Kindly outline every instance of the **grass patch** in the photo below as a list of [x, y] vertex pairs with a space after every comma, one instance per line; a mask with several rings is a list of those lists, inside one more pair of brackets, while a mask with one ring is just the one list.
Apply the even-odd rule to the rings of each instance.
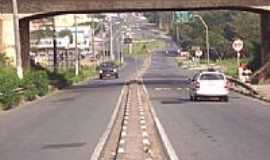
[[161, 49], [166, 47], [166, 43], [164, 41], [156, 40], [157, 41], [145, 42], [141, 42], [133, 43], [132, 46], [132, 54], [129, 54], [129, 50], [128, 46], [124, 48], [124, 54], [129, 57], [136, 58], [140, 58], [140, 59], [144, 58], [149, 55], [153, 53], [154, 49], [155, 50]]
[[[210, 64], [216, 64], [222, 66], [222, 67], [224, 70], [225, 74], [226, 74], [233, 77], [237, 77], [238, 75], [238, 71], [237, 60], [234, 58], [230, 58], [228, 59], [224, 59], [220, 61], [212, 61], [211, 59]], [[244, 58], [239, 61], [243, 64], [248, 64], [250, 60], [249, 58]], [[203, 59], [199, 62], [201, 62], [201, 64], [207, 64], [207, 60]]]

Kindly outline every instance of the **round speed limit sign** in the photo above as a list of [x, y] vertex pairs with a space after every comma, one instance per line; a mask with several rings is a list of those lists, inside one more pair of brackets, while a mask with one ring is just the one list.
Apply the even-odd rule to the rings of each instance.
[[199, 49], [197, 50], [196, 50], [195, 54], [197, 57], [201, 57], [203, 54], [203, 52]]
[[232, 45], [233, 49], [237, 52], [240, 52], [243, 48], [244, 45], [242, 40], [240, 39], [238, 39], [234, 41]]

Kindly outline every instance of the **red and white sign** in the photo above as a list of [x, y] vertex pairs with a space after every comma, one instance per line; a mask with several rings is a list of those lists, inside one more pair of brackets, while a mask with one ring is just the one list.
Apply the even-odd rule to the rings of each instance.
[[195, 51], [195, 55], [198, 57], [201, 57], [203, 54], [203, 52], [199, 49]]
[[234, 41], [232, 45], [233, 49], [237, 52], [239, 52], [243, 49], [244, 45], [243, 41], [240, 39], [238, 39]]

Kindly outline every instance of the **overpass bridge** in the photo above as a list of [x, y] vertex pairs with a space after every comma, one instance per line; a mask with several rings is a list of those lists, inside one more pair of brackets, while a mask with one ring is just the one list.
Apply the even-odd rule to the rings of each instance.
[[[21, 49], [23, 62], [23, 66], [26, 67], [29, 65], [29, 60], [28, 56], [30, 51], [29, 22], [34, 19], [42, 18], [48, 16], [63, 14], [74, 13], [89, 13], [112, 12], [120, 12], [143, 11], [168, 10], [207, 10], [211, 9], [216, 10], [222, 9], [233, 10], [237, 10], [255, 12], [261, 14], [262, 42], [262, 58], [263, 64], [268, 59], [270, 59], [270, 1], [268, 0], [18, 0], [18, 4], [19, 14], [23, 15], [20, 19], [19, 25], [20, 27], [21, 45]], [[0, 14], [12, 14], [12, 0], [0, 0]], [[13, 35], [9, 34], [8, 35], [0, 35], [2, 37], [13, 37]], [[1, 24], [5, 24], [0, 22], [0, 34], [1, 34]], [[0, 39], [0, 50], [1, 48], [1, 38]], [[2, 38], [2, 42], [4, 41]]]

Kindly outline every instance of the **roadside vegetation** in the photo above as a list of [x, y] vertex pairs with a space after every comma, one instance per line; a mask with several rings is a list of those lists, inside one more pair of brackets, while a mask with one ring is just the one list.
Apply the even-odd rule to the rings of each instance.
[[[220, 68], [226, 75], [237, 78], [238, 77], [237, 62], [235, 58], [227, 58], [229, 59], [215, 60], [217, 61], [211, 60], [210, 61], [210, 66], [217, 68]], [[201, 62], [198, 64], [197, 62], [197, 64], [193, 62], [185, 60], [180, 59], [176, 59], [177, 65], [180, 67], [186, 68], [199, 67], [203, 68], [207, 66], [207, 60], [203, 59], [199, 61]], [[249, 58], [243, 58], [245, 59], [241, 59], [241, 63], [246, 64], [248, 64], [250, 60]]]
[[[232, 44], [235, 39], [239, 38], [244, 41], [244, 48], [241, 52], [241, 59], [249, 59], [247, 67], [255, 71], [261, 67], [261, 49], [260, 51], [261, 40], [260, 15], [255, 13], [238, 11], [218, 10], [220, 11], [195, 11], [189, 12], [192, 16], [197, 14], [203, 17], [209, 28], [210, 56], [211, 60], [222, 59], [223, 63], [228, 62], [229, 68], [233, 67], [229, 65], [230, 59], [236, 58], [236, 53], [232, 48]], [[206, 53], [205, 42], [205, 31], [203, 26], [199, 19], [195, 18], [194, 17], [187, 22], [183, 23], [175, 23], [173, 12], [147, 12], [145, 14], [150, 22], [155, 23], [159, 28], [168, 32], [177, 43], [183, 50], [188, 51], [194, 56], [195, 52], [192, 48], [199, 47]], [[177, 39], [177, 34], [179, 36]], [[179, 34], [176, 32], [179, 31]]]
[[73, 69], [66, 71], [60, 71], [56, 73], [50, 71], [38, 66], [34, 66], [31, 70], [28, 70], [25, 74], [23, 79], [21, 80], [17, 78], [16, 71], [12, 66], [6, 64], [7, 58], [0, 54], [0, 110], [8, 110], [16, 106], [22, 102], [27, 101], [32, 101], [40, 97], [47, 95], [55, 89], [59, 89], [70, 86], [83, 80], [90, 79], [94, 77], [96, 73], [95, 67], [81, 67], [81, 69], [77, 77]]
[[124, 54], [129, 57], [135, 58], [142, 59], [153, 53], [154, 49], [155, 50], [161, 49], [166, 47], [166, 43], [163, 41], [159, 40], [155, 40], [153, 41], [145, 42], [141, 42], [133, 43], [132, 46], [132, 51], [131, 55], [129, 52], [129, 48], [127, 44], [125, 48], [124, 49]]

